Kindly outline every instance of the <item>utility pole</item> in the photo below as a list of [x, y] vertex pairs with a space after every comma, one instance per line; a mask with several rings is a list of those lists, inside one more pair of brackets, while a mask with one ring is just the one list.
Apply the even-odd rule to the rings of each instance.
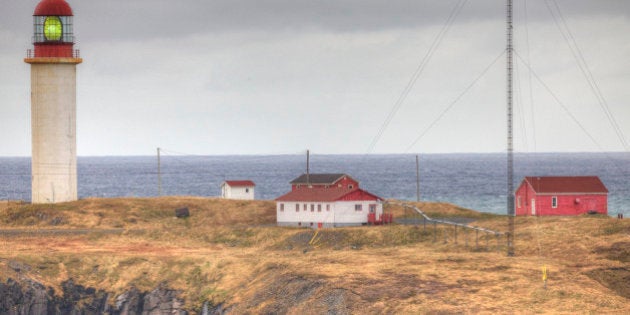
[[507, 206], [508, 224], [507, 247], [507, 256], [514, 256], [514, 219], [515, 211], [514, 206], [513, 167], [513, 22], [513, 0], [507, 0], [507, 49], [506, 53], [507, 57]]
[[310, 168], [309, 170], [310, 164], [310, 150], [307, 150], [306, 170], [306, 176], [307, 184], [307, 188], [310, 188]]
[[160, 153], [160, 149], [158, 146], [157, 151], [157, 166], [158, 184], [158, 196], [161, 196], [162, 194], [162, 187], [161, 168]]
[[416, 175], [417, 197], [417, 202], [421, 201], [420, 200], [420, 186], [419, 167], [419, 158], [417, 154], [416, 156]]

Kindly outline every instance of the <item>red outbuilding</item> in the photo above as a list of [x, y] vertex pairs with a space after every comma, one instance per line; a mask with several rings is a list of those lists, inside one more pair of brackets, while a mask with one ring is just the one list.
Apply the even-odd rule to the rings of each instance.
[[525, 177], [521, 184], [515, 193], [515, 211], [516, 215], [528, 216], [575, 215], [587, 213], [594, 213], [607, 214], [607, 204], [608, 190], [597, 176], [576, 176], [568, 177], [547, 176], [543, 177]]

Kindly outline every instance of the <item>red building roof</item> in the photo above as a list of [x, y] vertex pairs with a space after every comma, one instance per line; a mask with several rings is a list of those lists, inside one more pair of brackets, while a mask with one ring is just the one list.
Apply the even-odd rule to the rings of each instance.
[[309, 202], [331, 202], [341, 200], [383, 200], [380, 197], [358, 188], [353, 189], [339, 188], [329, 188], [327, 189], [302, 189], [294, 190], [284, 195], [277, 198], [276, 201], [286, 201]]
[[224, 183], [232, 187], [246, 187], [255, 186], [255, 184], [253, 181], [249, 180], [226, 180]]
[[597, 176], [583, 176], [561, 177], [555, 177], [548, 176], [544, 177], [525, 177], [525, 181], [529, 184], [536, 193], [608, 193], [607, 189], [602, 182]]
[[43, 0], [36, 6], [33, 16], [73, 16], [72, 10], [70, 6], [66, 1], [62, 0]]

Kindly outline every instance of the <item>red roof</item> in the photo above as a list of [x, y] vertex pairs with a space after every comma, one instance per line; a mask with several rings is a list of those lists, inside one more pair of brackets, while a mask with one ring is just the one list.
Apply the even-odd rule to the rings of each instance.
[[[295, 201], [302, 202], [306, 201], [317, 202], [331, 202], [341, 200], [345, 197], [351, 194], [356, 194], [357, 199], [352, 197], [356, 197], [352, 196], [347, 200], [365, 200], [366, 195], [371, 200], [381, 200], [383, 199], [359, 188], [352, 189], [340, 188], [330, 188], [326, 189], [297, 189], [277, 198], [276, 201]], [[364, 198], [357, 198], [362, 197]]]
[[226, 180], [224, 183], [232, 187], [246, 187], [255, 186], [255, 184], [253, 181], [249, 180]]
[[66, 1], [62, 0], [43, 0], [36, 6], [33, 16], [73, 16], [72, 10], [70, 6]]
[[602, 182], [597, 176], [584, 176], [562, 177], [552, 177], [548, 176], [546, 177], [525, 177], [524, 181], [528, 182], [529, 184], [536, 193], [608, 193], [607, 189]]

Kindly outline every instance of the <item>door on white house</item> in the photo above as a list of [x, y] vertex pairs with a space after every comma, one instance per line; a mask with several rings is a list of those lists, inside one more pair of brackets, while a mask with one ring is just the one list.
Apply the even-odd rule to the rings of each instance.
[[535, 199], [532, 199], [531, 202], [531, 213], [534, 217], [536, 214], [536, 204]]
[[375, 213], [376, 211], [376, 205], [374, 204], [370, 204], [369, 207], [369, 213]]

